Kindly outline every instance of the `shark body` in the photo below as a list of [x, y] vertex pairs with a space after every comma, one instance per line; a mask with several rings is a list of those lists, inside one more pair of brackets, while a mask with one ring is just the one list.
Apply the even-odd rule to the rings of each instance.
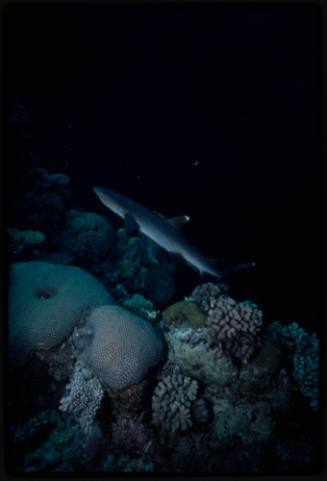
[[94, 187], [93, 190], [105, 206], [120, 217], [124, 219], [126, 225], [138, 230], [164, 249], [171, 254], [180, 256], [185, 262], [202, 274], [206, 273], [217, 278], [221, 277], [220, 273], [215, 267], [210, 260], [204, 256], [184, 238], [178, 228], [190, 220], [189, 216], [183, 216], [167, 219], [163, 216], [148, 209], [122, 195], [105, 188], [99, 187]]

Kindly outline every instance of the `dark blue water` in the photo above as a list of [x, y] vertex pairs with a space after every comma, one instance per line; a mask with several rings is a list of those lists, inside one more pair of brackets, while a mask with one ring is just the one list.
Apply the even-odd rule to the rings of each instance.
[[[186, 230], [189, 239], [207, 255], [220, 259], [225, 266], [254, 259], [258, 265], [255, 271], [235, 276], [232, 283], [241, 294], [262, 304], [272, 318], [296, 319], [308, 327], [318, 329], [320, 312], [320, 148], [319, 17], [316, 8], [265, 8], [217, 7], [198, 7], [84, 8], [52, 8], [11, 10], [8, 16], [7, 91], [11, 99], [18, 100], [26, 106], [30, 120], [19, 138], [14, 136], [9, 148], [10, 168], [10, 209], [14, 207], [24, 186], [24, 174], [31, 164], [38, 164], [51, 170], [68, 173], [72, 179], [73, 193], [77, 204], [88, 210], [106, 213], [91, 191], [92, 185], [100, 183], [168, 216], [187, 213], [193, 218]], [[187, 291], [189, 275], [193, 275], [191, 283], [198, 282], [195, 274], [182, 271], [179, 289]]]

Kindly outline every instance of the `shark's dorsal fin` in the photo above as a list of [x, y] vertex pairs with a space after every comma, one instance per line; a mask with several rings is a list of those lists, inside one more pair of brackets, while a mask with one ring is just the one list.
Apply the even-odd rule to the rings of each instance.
[[139, 228], [139, 227], [133, 216], [129, 215], [131, 214], [126, 214], [124, 218], [124, 227], [127, 233], [130, 234], [138, 230]]
[[182, 215], [184, 216], [178, 216], [167, 219], [167, 222], [171, 225], [177, 229], [181, 229], [186, 223], [190, 221], [190, 217], [186, 215]]

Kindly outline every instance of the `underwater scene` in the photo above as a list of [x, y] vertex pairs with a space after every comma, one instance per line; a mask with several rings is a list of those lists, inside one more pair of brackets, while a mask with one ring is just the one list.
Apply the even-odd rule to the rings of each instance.
[[319, 107], [320, 11], [313, 6], [230, 6], [204, 3], [191, 5], [163, 4], [80, 6], [12, 6], [4, 15], [7, 245], [6, 442], [6, 469], [15, 475], [114, 474], [315, 474], [322, 470], [322, 411], [320, 389], [321, 328], [320, 129]]

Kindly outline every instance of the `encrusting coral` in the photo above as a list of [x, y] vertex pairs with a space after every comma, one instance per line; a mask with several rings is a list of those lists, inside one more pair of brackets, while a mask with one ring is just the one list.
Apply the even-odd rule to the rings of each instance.
[[201, 310], [196, 303], [189, 301], [184, 300], [175, 303], [168, 307], [162, 314], [164, 320], [171, 325], [176, 325], [186, 321], [191, 327], [196, 328], [204, 326], [206, 320], [206, 316]]
[[195, 330], [191, 328], [179, 327], [164, 333], [169, 347], [168, 357], [186, 374], [206, 383], [216, 383], [220, 385], [228, 384], [235, 381], [238, 371], [230, 356], [223, 353], [219, 347], [210, 347], [203, 334], [199, 329]]
[[163, 433], [171, 436], [180, 431], [184, 431], [192, 426], [192, 420], [191, 413], [192, 403], [196, 398], [198, 389], [198, 385], [197, 381], [181, 374], [164, 377], [156, 387], [152, 399], [152, 404], [153, 424]]
[[48, 349], [60, 344], [70, 333], [78, 322], [84, 310], [92, 306], [112, 303], [111, 297], [105, 288], [89, 273], [77, 267], [65, 266], [43, 262], [32, 261], [23, 263], [16, 263], [11, 266], [10, 277], [9, 302], [9, 344], [11, 357], [18, 361], [24, 361], [30, 352], [40, 349]]
[[113, 389], [123, 389], [142, 380], [150, 368], [156, 365], [163, 356], [164, 348], [163, 341], [153, 326], [148, 322], [118, 306], [102, 306], [92, 310], [87, 326], [91, 328], [93, 332], [89, 347], [85, 352], [84, 358], [91, 369], [107, 386]]

